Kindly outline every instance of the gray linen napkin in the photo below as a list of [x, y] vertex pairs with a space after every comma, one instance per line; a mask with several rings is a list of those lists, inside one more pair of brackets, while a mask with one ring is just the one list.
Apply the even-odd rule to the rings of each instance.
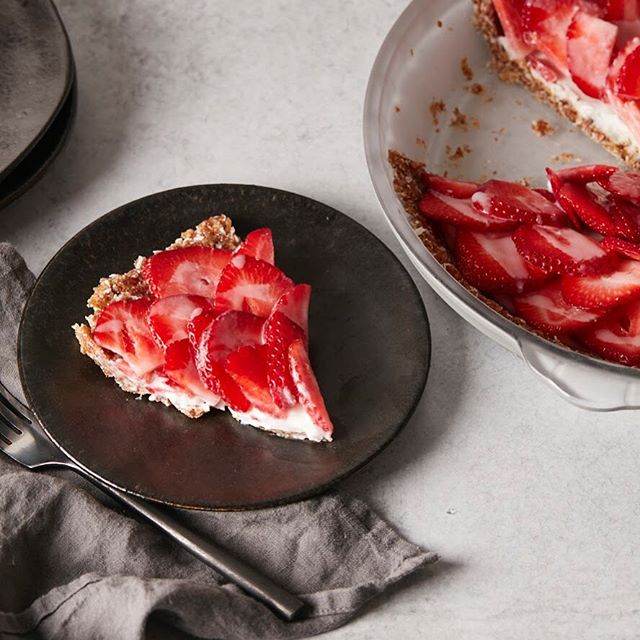
[[[132, 640], [147, 637], [186, 637], [170, 629], [204, 638], [296, 638], [317, 634], [344, 624], [369, 599], [414, 570], [436, 560], [436, 555], [407, 542], [364, 504], [354, 498], [332, 494], [277, 508], [235, 513], [201, 513], [174, 510], [176, 517], [233, 551], [300, 596], [313, 607], [310, 618], [296, 623], [283, 623], [267, 609], [188, 554], [149, 525], [126, 514], [82, 480], [67, 472], [33, 473], [0, 455], [0, 613], [0, 638], [26, 636], [43, 638]], [[34, 278], [17, 252], [8, 244], [0, 243], [0, 379], [22, 399], [15, 354], [18, 318]]]

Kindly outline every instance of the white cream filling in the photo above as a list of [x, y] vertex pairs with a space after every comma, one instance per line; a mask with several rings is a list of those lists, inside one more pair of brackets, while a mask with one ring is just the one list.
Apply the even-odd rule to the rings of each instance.
[[[624, 145], [631, 145], [638, 149], [638, 144], [628, 127], [611, 105], [602, 101], [586, 96], [573, 82], [570, 78], [559, 77], [556, 81], [552, 82], [547, 80], [534, 68], [530, 66], [528, 68], [533, 77], [538, 81], [558, 100], [567, 102], [579, 115], [584, 120], [590, 120], [612, 143]], [[511, 48], [505, 36], [498, 39], [510, 60], [522, 60]]]
[[284, 436], [295, 439], [307, 439], [314, 442], [331, 441], [331, 435], [321, 429], [313, 421], [311, 417], [301, 405], [296, 405], [289, 409], [282, 419], [263, 412], [254, 407], [245, 413], [229, 409], [233, 417], [244, 424], [271, 431]]

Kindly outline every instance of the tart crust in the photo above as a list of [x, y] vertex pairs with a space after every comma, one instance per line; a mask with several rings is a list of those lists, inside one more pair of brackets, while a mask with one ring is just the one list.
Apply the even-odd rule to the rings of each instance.
[[[99, 281], [86, 305], [93, 311], [86, 319], [86, 323], [73, 325], [73, 329], [80, 346], [80, 350], [98, 365], [105, 375], [114, 379], [118, 386], [125, 391], [139, 395], [149, 394], [149, 400], [160, 402], [167, 406], [172, 406], [191, 418], [198, 418], [210, 408], [206, 402], [195, 399], [191, 402], [181, 402], [176, 399], [175, 394], [162, 378], [157, 375], [155, 380], [136, 380], [129, 372], [123, 371], [122, 362], [120, 358], [99, 346], [94, 340], [92, 335], [99, 313], [113, 301], [135, 299], [149, 296], [150, 292], [141, 274], [144, 257], [138, 257], [131, 270], [123, 274], [113, 274]], [[236, 234], [230, 218], [225, 215], [218, 215], [206, 219], [194, 228], [184, 231], [179, 238], [165, 249], [170, 250], [190, 246], [202, 246], [215, 248], [234, 249], [240, 244], [240, 240]], [[152, 393], [148, 392], [150, 382], [158, 389]]]
[[491, 0], [472, 0], [475, 14], [474, 25], [487, 41], [492, 56], [491, 65], [503, 81], [520, 84], [527, 88], [534, 97], [554, 108], [559, 114], [567, 119], [592, 139], [619, 159], [632, 167], [640, 169], [640, 150], [637, 145], [630, 143], [623, 144], [614, 142], [600, 129], [596, 126], [592, 120], [581, 117], [571, 104], [554, 96], [545, 85], [540, 82], [532, 75], [525, 61], [511, 60], [498, 39], [502, 34], [502, 29], [498, 17]]

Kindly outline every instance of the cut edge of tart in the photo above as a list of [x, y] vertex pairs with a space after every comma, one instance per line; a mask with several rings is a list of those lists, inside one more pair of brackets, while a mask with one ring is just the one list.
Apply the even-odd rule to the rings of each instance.
[[[535, 98], [549, 105], [593, 140], [622, 161], [635, 168], [640, 168], [640, 112], [637, 108], [635, 99], [625, 103], [612, 95], [610, 103], [586, 95], [580, 89], [576, 90], [569, 78], [562, 82], [548, 75], [556, 72], [544, 62], [537, 62], [540, 57], [526, 51], [515, 51], [517, 38], [506, 34], [493, 0], [472, 0], [475, 14], [474, 22], [476, 29], [486, 38], [491, 54], [491, 64], [502, 81], [523, 85]], [[589, 46], [593, 50], [592, 45], [584, 45], [588, 47], [586, 58], [583, 62], [589, 67]], [[500, 0], [501, 5], [507, 6], [509, 0]], [[627, 121], [623, 121], [621, 116], [624, 112]], [[532, 60], [538, 64], [536, 69]], [[612, 106], [616, 101], [617, 107]]]
[[[491, 309], [525, 330], [573, 351], [618, 364], [640, 367], [640, 174], [605, 165], [589, 165], [553, 171], [547, 169], [550, 189], [530, 189], [519, 184], [492, 180], [480, 184], [453, 180], [425, 172], [425, 165], [390, 150], [388, 159], [394, 174], [394, 188], [407, 214], [412, 227], [428, 251], [464, 288]], [[485, 214], [485, 226], [479, 230], [478, 214]], [[504, 224], [510, 220], [513, 224], [505, 229]]]
[[174, 243], [148, 257], [138, 256], [131, 271], [102, 278], [86, 304], [92, 310], [85, 323], [72, 325], [81, 351], [123, 390], [175, 408], [190, 418], [198, 418], [212, 409], [228, 410], [238, 421], [285, 438], [331, 441], [333, 428], [307, 354], [309, 285], [295, 284], [275, 267], [271, 232], [267, 229], [254, 230], [241, 242], [228, 216], [220, 215], [207, 218], [192, 229], [185, 230]]

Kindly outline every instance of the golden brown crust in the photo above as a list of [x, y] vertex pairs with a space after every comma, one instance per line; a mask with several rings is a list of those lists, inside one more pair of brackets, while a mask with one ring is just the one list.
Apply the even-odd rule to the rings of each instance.
[[[102, 278], [87, 303], [93, 313], [86, 318], [86, 324], [75, 324], [73, 328], [82, 353], [92, 359], [101, 369], [106, 376], [112, 378], [125, 391], [139, 395], [149, 394], [148, 381], [138, 381], [122, 369], [120, 360], [100, 347], [94, 340], [92, 334], [99, 313], [110, 303], [119, 300], [136, 299], [150, 295], [149, 289], [141, 273], [145, 258], [140, 257], [135, 261], [134, 268], [123, 274], [113, 274], [106, 278]], [[231, 219], [223, 214], [205, 219], [193, 229], [186, 230], [166, 249], [171, 250], [189, 246], [202, 246], [218, 248], [233, 249], [239, 245], [240, 241], [234, 230]], [[149, 396], [150, 400], [158, 401], [168, 406], [172, 405], [189, 417], [196, 418], [205, 413], [204, 403], [195, 402], [190, 406], [176, 405], [163, 391], [161, 383], [160, 388]]]
[[492, 0], [472, 0], [474, 7], [474, 23], [476, 28], [485, 38], [488, 44], [492, 58], [491, 66], [495, 69], [499, 77], [504, 81], [524, 85], [534, 97], [554, 108], [559, 114], [567, 119], [604, 148], [622, 161], [635, 168], [640, 168], [640, 160], [637, 146], [630, 144], [622, 144], [614, 142], [589, 119], [582, 118], [570, 103], [557, 98], [541, 83], [532, 75], [526, 62], [510, 59], [498, 39], [502, 33], [498, 17], [493, 6]]

